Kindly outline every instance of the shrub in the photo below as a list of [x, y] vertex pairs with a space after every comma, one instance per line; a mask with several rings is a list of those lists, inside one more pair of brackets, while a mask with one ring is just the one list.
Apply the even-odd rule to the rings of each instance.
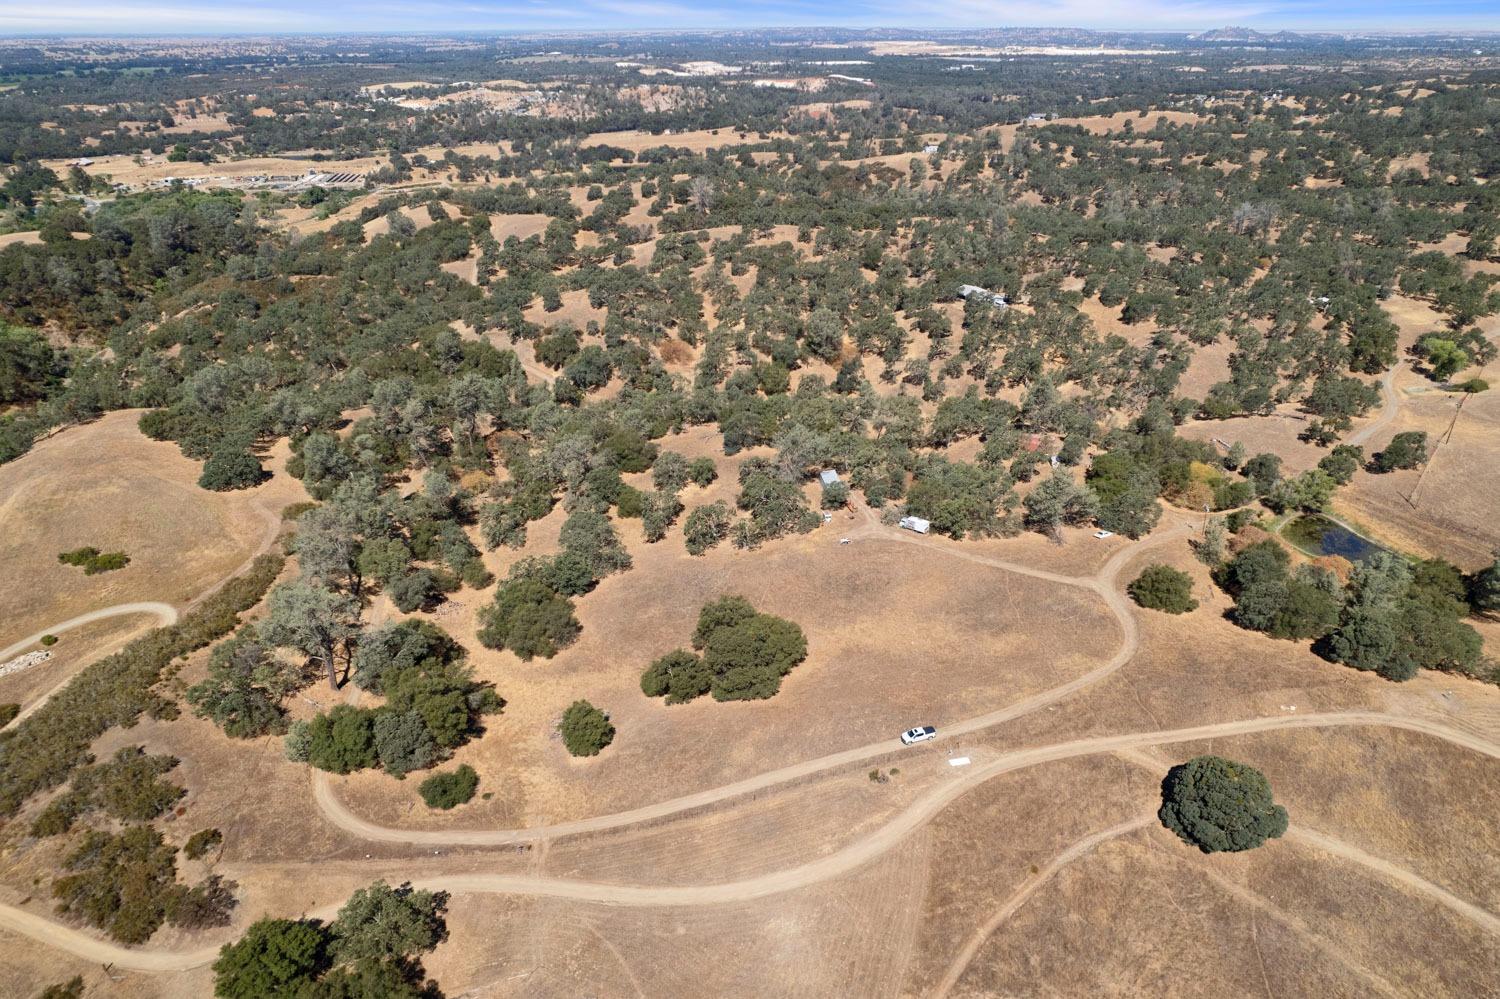
[[0, 705], [0, 729], [7, 725], [19, 715], [21, 707], [18, 703], [6, 703]]
[[712, 685], [712, 673], [700, 657], [684, 649], [680, 649], [670, 652], [653, 662], [642, 675], [641, 686], [643, 693], [650, 697], [665, 696], [668, 704], [684, 703], [709, 692]]
[[318, 769], [343, 774], [375, 766], [379, 760], [374, 741], [374, 712], [341, 703], [327, 713], [316, 715], [306, 722], [296, 723], [287, 738], [288, 758], [306, 761]]
[[1427, 460], [1427, 434], [1422, 431], [1408, 431], [1396, 435], [1385, 449], [1375, 454], [1370, 464], [1370, 471], [1381, 474], [1399, 470], [1416, 468]]
[[184, 855], [190, 859], [196, 860], [202, 857], [222, 844], [224, 835], [216, 828], [207, 828], [194, 833], [187, 841], [183, 848]]
[[568, 707], [562, 717], [559, 727], [565, 746], [572, 756], [595, 756], [612, 742], [616, 731], [606, 714], [585, 700], [578, 700]]
[[1138, 605], [1175, 614], [1182, 614], [1193, 610], [1199, 605], [1192, 595], [1192, 580], [1188, 574], [1162, 564], [1148, 566], [1126, 589]]
[[122, 569], [131, 562], [130, 557], [122, 552], [101, 553], [97, 548], [83, 547], [69, 552], [60, 553], [57, 558], [61, 563], [83, 568], [86, 576]]
[[574, 614], [572, 601], [539, 581], [521, 578], [508, 580], [499, 586], [493, 603], [480, 610], [479, 640], [489, 648], [498, 649], [508, 648], [525, 662], [537, 656], [551, 658], [577, 638], [580, 627]]
[[1486, 391], [1490, 388], [1489, 384], [1485, 379], [1478, 377], [1474, 377], [1463, 382], [1455, 384], [1453, 388], [1458, 391], [1465, 393], [1474, 394]]
[[693, 460], [689, 465], [688, 472], [688, 479], [697, 486], [706, 487], [717, 479], [717, 468], [712, 458], [708, 457], [701, 457]]
[[255, 487], [267, 477], [258, 457], [249, 451], [237, 450], [215, 452], [206, 462], [198, 482], [199, 487], [215, 491], [227, 491]]
[[43, 647], [50, 647], [56, 644], [59, 640], [57, 636], [49, 634], [41, 636], [40, 643]]
[[701, 555], [721, 542], [728, 535], [733, 516], [727, 505], [721, 501], [698, 507], [689, 513], [684, 523], [684, 540], [687, 551], [692, 555]]
[[193, 930], [229, 925], [233, 909], [237, 903], [234, 892], [238, 884], [214, 873], [191, 889], [184, 889], [180, 886], [169, 895], [166, 910], [166, 920], [173, 925], [185, 929]]
[[1206, 853], [1249, 850], [1283, 834], [1289, 825], [1286, 810], [1274, 802], [1270, 786], [1264, 775], [1253, 767], [1216, 756], [1199, 756], [1170, 770], [1162, 783], [1163, 799], [1158, 815], [1163, 824], [1185, 841]]
[[423, 800], [431, 808], [447, 810], [471, 800], [478, 786], [478, 776], [475, 770], [465, 763], [451, 772], [436, 773], [424, 780], [418, 789]]
[[674, 493], [654, 491], [645, 496], [642, 514], [642, 524], [645, 539], [652, 544], [662, 540], [683, 509], [683, 505]]

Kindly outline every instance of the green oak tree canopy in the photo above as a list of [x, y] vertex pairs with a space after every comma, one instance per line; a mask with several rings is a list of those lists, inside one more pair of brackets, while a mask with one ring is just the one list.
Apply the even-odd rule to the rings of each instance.
[[1270, 785], [1261, 772], [1245, 764], [1206, 754], [1171, 769], [1163, 782], [1163, 800], [1158, 815], [1163, 824], [1185, 841], [1206, 853], [1245, 851], [1261, 845], [1268, 839], [1281, 837], [1289, 825], [1286, 809], [1274, 802]]

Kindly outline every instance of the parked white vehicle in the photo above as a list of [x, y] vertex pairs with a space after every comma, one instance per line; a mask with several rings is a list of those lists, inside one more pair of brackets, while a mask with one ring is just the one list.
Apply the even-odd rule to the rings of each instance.
[[935, 739], [937, 732], [934, 726], [919, 726], [903, 732], [900, 737], [902, 743], [908, 746]]

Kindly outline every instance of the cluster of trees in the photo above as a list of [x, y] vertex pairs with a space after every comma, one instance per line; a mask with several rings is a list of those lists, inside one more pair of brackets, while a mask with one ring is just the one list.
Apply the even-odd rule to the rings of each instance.
[[1482, 668], [1482, 642], [1477, 632], [1462, 620], [1474, 609], [1484, 609], [1483, 596], [1470, 605], [1471, 595], [1486, 592], [1485, 571], [1468, 578], [1447, 562], [1432, 560], [1412, 564], [1397, 555], [1379, 551], [1355, 565], [1345, 586], [1331, 570], [1310, 562], [1291, 569], [1289, 554], [1277, 541], [1265, 540], [1247, 546], [1219, 570], [1220, 581], [1235, 598], [1234, 620], [1242, 626], [1279, 638], [1312, 641], [1314, 650], [1328, 659], [1397, 680], [1410, 679], [1420, 668], [1475, 674]]
[[806, 658], [807, 646], [802, 630], [791, 621], [759, 612], [743, 597], [728, 595], [706, 604], [701, 610], [692, 641], [693, 651], [677, 649], [652, 662], [642, 675], [641, 688], [648, 697], [664, 697], [669, 704], [683, 703], [710, 692], [716, 701], [766, 699], [778, 693], [783, 677]]
[[191, 888], [176, 882], [176, 848], [165, 842], [159, 831], [147, 824], [130, 824], [118, 832], [88, 830], [63, 860], [64, 874], [53, 881], [52, 893], [60, 913], [77, 916], [125, 944], [145, 943], [165, 922], [189, 930], [228, 925], [234, 904], [235, 883], [213, 874]]
[[360, 708], [345, 704], [293, 725], [285, 738], [288, 757], [331, 772], [342, 773], [378, 766], [396, 777], [434, 765], [481, 732], [481, 717], [499, 711], [502, 703], [491, 685], [474, 681], [464, 661], [464, 650], [440, 629], [425, 621], [407, 620], [365, 633], [354, 657], [353, 683], [360, 689], [385, 698], [377, 708]]
[[393, 888], [382, 880], [355, 892], [331, 922], [263, 918], [252, 924], [238, 941], [224, 946], [213, 966], [217, 999], [263, 999], [275, 996], [305, 996], [314, 999], [377, 995], [386, 999], [441, 999], [437, 983], [427, 979], [420, 958], [447, 938], [446, 916], [448, 893], [413, 889], [408, 883]]

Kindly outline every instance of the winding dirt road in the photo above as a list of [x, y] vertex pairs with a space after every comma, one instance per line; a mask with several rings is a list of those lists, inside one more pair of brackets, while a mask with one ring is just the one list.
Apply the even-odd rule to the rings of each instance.
[[43, 637], [49, 634], [56, 635], [95, 622], [115, 617], [139, 614], [154, 614], [163, 626], [175, 624], [178, 619], [178, 611], [169, 604], [158, 602], [134, 602], [116, 605], [82, 614], [31, 635], [0, 650], [0, 661], [8, 660], [31, 646], [39, 643]]
[[[0, 651], [0, 661], [6, 661], [31, 646], [38, 644], [45, 635], [62, 633], [91, 623], [116, 617], [147, 614], [156, 616], [161, 626], [169, 626], [176, 623], [179, 616], [177, 610], [168, 604], [157, 602], [137, 602], [117, 605], [82, 614], [23, 639]], [[19, 724], [38, 710], [72, 681], [74, 675], [69, 675], [28, 705], [0, 730]]]
[[[1500, 746], [1437, 723], [1370, 712], [1351, 712], [1248, 719], [1187, 728], [1096, 737], [1006, 753], [923, 795], [880, 828], [830, 854], [804, 864], [737, 881], [696, 885], [657, 886], [593, 882], [551, 877], [473, 874], [416, 879], [414, 885], [455, 893], [518, 894], [600, 904], [637, 907], [700, 906], [745, 902], [802, 888], [849, 873], [894, 848], [957, 799], [991, 778], [1049, 762], [1137, 748], [1284, 729], [1372, 726], [1414, 730], [1500, 760]], [[127, 950], [7, 906], [0, 905], [0, 925], [76, 955], [142, 971], [183, 970], [210, 962], [217, 950], [181, 952]], [[1500, 933], [1500, 919], [1401, 868], [1325, 837], [1311, 838], [1309, 843], [1387, 874], [1441, 902], [1492, 932]], [[486, 835], [526, 835], [539, 830], [477, 831]], [[1073, 860], [1107, 837], [1100, 837], [1077, 847]], [[371, 877], [387, 875], [372, 863]]]
[[1394, 387], [1394, 379], [1400, 366], [1392, 366], [1379, 381], [1384, 402], [1381, 412], [1373, 422], [1353, 434], [1343, 443], [1356, 446], [1361, 446], [1394, 421], [1399, 413], [1400, 398]]

